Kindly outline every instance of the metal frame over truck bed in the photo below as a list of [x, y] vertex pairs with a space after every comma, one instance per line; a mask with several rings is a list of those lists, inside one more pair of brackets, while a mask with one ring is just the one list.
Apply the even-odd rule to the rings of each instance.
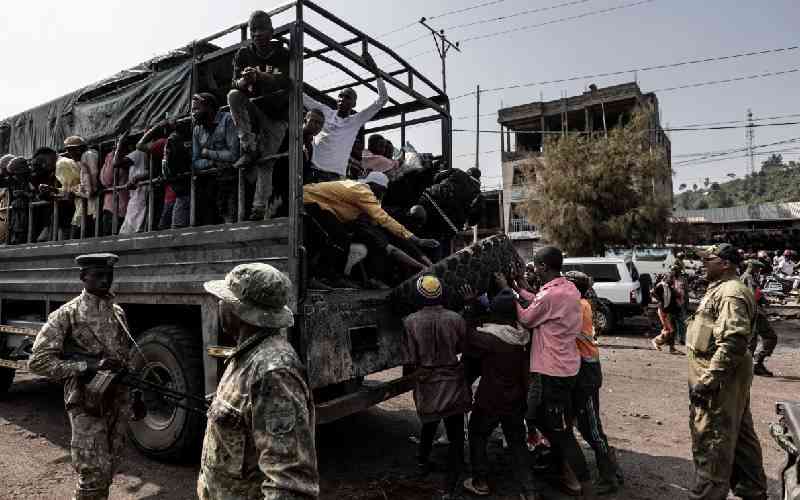
[[[404, 143], [408, 125], [441, 121], [442, 157], [447, 167], [451, 160], [451, 121], [448, 97], [434, 84], [386, 46], [312, 2], [297, 0], [271, 10], [276, 36], [288, 42], [291, 57], [290, 76], [294, 84], [291, 92], [288, 135], [289, 217], [259, 222], [243, 222], [245, 173], [239, 169], [239, 223], [198, 227], [194, 216], [197, 204], [195, 185], [198, 177], [210, 173], [191, 170], [191, 222], [188, 228], [119, 235], [115, 224], [112, 236], [86, 238], [86, 220], [81, 221], [81, 239], [0, 246], [0, 367], [0, 389], [5, 390], [12, 384], [15, 369], [22, 369], [36, 329], [54, 309], [81, 292], [74, 257], [82, 253], [115, 252], [120, 258], [115, 274], [117, 300], [126, 310], [132, 327], [149, 359], [142, 372], [153, 382], [169, 384], [174, 389], [199, 395], [214, 392], [222, 365], [214, 346], [233, 342], [220, 336], [216, 300], [203, 291], [203, 281], [220, 278], [235, 265], [246, 262], [267, 262], [285, 271], [296, 285], [290, 306], [296, 315], [296, 325], [288, 334], [304, 362], [318, 405], [318, 422], [323, 423], [348, 415], [408, 390], [412, 381], [404, 377], [370, 386], [361, 383], [363, 377], [401, 364], [400, 343], [402, 332], [401, 320], [391, 312], [387, 291], [340, 290], [325, 292], [307, 290], [305, 249], [302, 237], [302, 91], [323, 99], [325, 94], [356, 86], [371, 88], [375, 77], [361, 77], [336, 57], [363, 69], [369, 68], [354, 48], [377, 55], [381, 53], [400, 69], [377, 72], [401, 98], [395, 98], [373, 119], [383, 121], [369, 131], [399, 129]], [[150, 396], [147, 400], [150, 414], [143, 422], [131, 424], [133, 443], [146, 453], [157, 458], [178, 459], [198, 449], [204, 421], [191, 413]], [[191, 92], [184, 92], [176, 105], [183, 121], [188, 120], [189, 99], [194, 92], [211, 91], [224, 97], [230, 85], [231, 61], [240, 43], [222, 49], [212, 43], [239, 31], [242, 43], [247, 37], [246, 22], [192, 43], [182, 51], [190, 53]], [[351, 82], [319, 91], [303, 83], [303, 61], [317, 59], [350, 76]], [[110, 150], [119, 131], [98, 130], [82, 132], [89, 142], [103, 153]], [[130, 83], [121, 82], [105, 95], [102, 87], [73, 100], [75, 106], [112, 95], [144, 81], [140, 78]], [[161, 180], [152, 164], [149, 179], [142, 183], [150, 192], [148, 231], [153, 228], [153, 187]], [[346, 40], [338, 41], [310, 23], [313, 17], [348, 34]], [[64, 126], [41, 143], [58, 150], [63, 136], [76, 132]], [[12, 128], [25, 120], [9, 119], [12, 137], [21, 132]], [[151, 116], [138, 122], [153, 123], [161, 117]], [[59, 202], [50, 202], [56, 221]], [[121, 186], [109, 189], [116, 201]], [[320, 46], [308, 47], [306, 36]], [[132, 135], [143, 133], [143, 127], [134, 128]]]

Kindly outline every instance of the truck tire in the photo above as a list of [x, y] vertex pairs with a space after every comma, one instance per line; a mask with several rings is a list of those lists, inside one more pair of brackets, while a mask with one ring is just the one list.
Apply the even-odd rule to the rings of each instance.
[[[463, 307], [463, 301], [458, 290], [467, 283], [478, 293], [486, 292], [489, 288], [495, 272], [502, 272], [508, 275], [518, 275], [524, 271], [525, 264], [506, 235], [501, 234], [481, 240], [439, 261], [422, 273], [436, 275], [442, 282], [445, 290], [444, 305], [449, 309], [457, 311]], [[416, 282], [421, 273], [403, 282], [392, 291], [392, 303], [396, 313], [402, 316], [412, 313], [419, 308], [418, 294], [416, 290]]]
[[615, 319], [613, 311], [609, 304], [601, 300], [592, 303], [593, 308], [592, 312], [593, 316], [593, 323], [597, 337], [611, 334], [615, 324]]
[[5, 397], [8, 391], [13, 383], [15, 375], [15, 369], [11, 368], [1, 367], [0, 370], [0, 398]]
[[[148, 457], [167, 462], [192, 462], [198, 459], [204, 433], [206, 420], [203, 415], [176, 406], [152, 392], [143, 392], [142, 397], [147, 408], [147, 416], [142, 420], [130, 423], [129, 436], [135, 447]], [[177, 326], [169, 325], [159, 325], [144, 332], [138, 342], [146, 360], [137, 367], [137, 375], [151, 382], [167, 386], [173, 390], [204, 397], [204, 372], [200, 336]], [[189, 401], [188, 405], [197, 406], [196, 402]]]

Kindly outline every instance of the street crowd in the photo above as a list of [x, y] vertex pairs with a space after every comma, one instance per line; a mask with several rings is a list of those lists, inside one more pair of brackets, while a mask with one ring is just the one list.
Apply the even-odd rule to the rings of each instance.
[[[417, 457], [420, 475], [436, 470], [430, 457], [438, 425], [443, 422], [449, 445], [441, 499], [463, 498], [463, 493], [481, 497], [493, 495], [487, 451], [490, 436], [500, 426], [511, 457], [516, 486], [521, 500], [543, 499], [543, 480], [554, 481], [562, 491], [588, 499], [618, 491], [625, 478], [604, 432], [600, 416], [602, 372], [587, 293], [592, 286], [590, 276], [572, 270], [562, 275], [563, 253], [553, 246], [539, 249], [526, 273], [517, 277], [496, 273], [490, 290], [480, 295], [468, 285], [449, 291], [435, 274], [422, 274], [416, 281], [418, 310], [404, 318], [403, 359], [405, 370], [415, 376], [414, 402], [422, 425]], [[223, 280], [205, 282], [206, 291], [218, 298], [221, 329], [238, 340], [209, 408], [197, 493], [200, 499], [307, 499], [320, 495], [315, 443], [315, 408], [301, 361], [285, 335], [295, 318], [286, 305], [293, 285], [284, 274], [265, 263], [237, 265]], [[727, 243], [703, 251], [703, 262], [710, 285], [686, 329], [690, 419], [695, 475], [689, 499], [724, 500], [731, 490], [744, 500], [767, 499], [762, 454], [749, 406], [753, 367], [751, 351], [759, 310], [753, 290], [737, 275], [742, 255]], [[89, 404], [88, 391], [98, 373], [135, 370], [138, 354], [123, 312], [110, 293], [116, 254], [90, 254], [76, 258], [85, 288], [81, 295], [53, 312], [36, 338], [29, 364], [33, 372], [64, 383], [65, 406], [72, 428], [71, 457], [78, 476], [75, 499], [107, 499], [123, 446], [126, 420], [144, 418], [147, 409], [131, 400], [127, 388], [113, 385], [101, 408]], [[600, 477], [594, 484], [573, 426], [593, 450]], [[465, 306], [459, 313], [442, 307], [445, 293], [461, 293]], [[470, 475], [462, 481], [465, 438], [469, 445]]]
[[[403, 361], [416, 378], [414, 400], [422, 426], [417, 459], [421, 475], [435, 470], [429, 456], [441, 422], [450, 443], [441, 499], [493, 495], [487, 451], [490, 435], [500, 426], [509, 449], [519, 499], [543, 499], [542, 460], [565, 492], [588, 499], [620, 490], [625, 479], [600, 419], [602, 372], [590, 301], [591, 277], [579, 272], [562, 273], [563, 253], [556, 247], [540, 248], [525, 276], [496, 275], [488, 292], [479, 294], [468, 285], [454, 291], [425, 269], [442, 256], [450, 231], [424, 233], [432, 210], [452, 227], [461, 228], [480, 203], [480, 172], [445, 171], [422, 194], [392, 211], [380, 203], [404, 169], [390, 142], [373, 134], [365, 151], [362, 128], [388, 101], [384, 82], [377, 78], [378, 100], [355, 113], [357, 94], [350, 88], [340, 93], [336, 111], [305, 94], [303, 191], [312, 288], [365, 287], [384, 288], [424, 271], [415, 281], [419, 310], [404, 318]], [[186, 170], [218, 170], [215, 177], [198, 176], [196, 209], [200, 225], [239, 220], [235, 168], [246, 168], [251, 193], [247, 219], [264, 220], [287, 208], [288, 182], [280, 153], [286, 146], [289, 87], [287, 50], [274, 38], [270, 16], [258, 10], [249, 19], [252, 40], [239, 48], [234, 61], [234, 88], [227, 95], [230, 112], [221, 111], [214, 94], [193, 95], [191, 148], [187, 148], [174, 122], [162, 122], [146, 131], [134, 145], [125, 134], [100, 165], [99, 154], [76, 135], [65, 140], [65, 157], [48, 148], [38, 149], [31, 160], [5, 157], [0, 162], [0, 176], [11, 194], [10, 244], [28, 243], [29, 223], [37, 241], [87, 236], [99, 216], [101, 235], [136, 233], [145, 229], [148, 189], [148, 154], [161, 166], [165, 183], [159, 228], [188, 226], [191, 195]], [[207, 282], [204, 289], [219, 299], [220, 326], [237, 341], [210, 406], [196, 494], [203, 500], [255, 499], [294, 500], [317, 498], [320, 492], [315, 443], [315, 408], [302, 363], [285, 335], [295, 320], [287, 305], [293, 285], [284, 274], [265, 263], [239, 264], [224, 279]], [[678, 267], [660, 281], [655, 290], [663, 330], [653, 346], [674, 348], [675, 336], [686, 345], [695, 480], [689, 494], [692, 499], [723, 500], [730, 490], [745, 500], [766, 499], [766, 477], [749, 407], [754, 330], [765, 340], [755, 362], [757, 372], [767, 372], [764, 362], [774, 348], [757, 294], [758, 258], [748, 263], [740, 281], [742, 254], [729, 244], [719, 244], [703, 253], [709, 287], [692, 319], [685, 323], [686, 299]], [[78, 478], [74, 499], [106, 499], [119, 463], [127, 420], [145, 418], [124, 387], [113, 387], [100, 411], [87, 405], [87, 388], [99, 372], [135, 370], [138, 355], [123, 311], [110, 294], [116, 255], [92, 254], [76, 258], [85, 291], [52, 313], [36, 338], [29, 364], [33, 372], [64, 383], [65, 406], [72, 430], [71, 456]], [[27, 220], [31, 200], [64, 196], [55, 221], [48, 206], [36, 206], [33, 221]], [[573, 427], [591, 447], [600, 476], [595, 484]], [[466, 307], [460, 313], [442, 307], [444, 295], [461, 293]], [[357, 284], [348, 275], [370, 255], [370, 277]], [[470, 453], [470, 477], [463, 477], [465, 439]], [[88, 356], [81, 361], [67, 355], [76, 353]], [[99, 186], [127, 188], [102, 192]], [[445, 210], [449, 199], [456, 210]]]

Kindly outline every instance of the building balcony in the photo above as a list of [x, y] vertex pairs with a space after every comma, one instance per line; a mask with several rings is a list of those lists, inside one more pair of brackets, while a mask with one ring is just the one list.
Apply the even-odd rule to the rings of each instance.
[[525, 218], [512, 218], [510, 221], [509, 232], [536, 232], [536, 227], [532, 224]]

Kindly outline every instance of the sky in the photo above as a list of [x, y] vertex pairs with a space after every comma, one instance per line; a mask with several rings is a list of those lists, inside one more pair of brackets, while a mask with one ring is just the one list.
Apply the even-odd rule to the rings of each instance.
[[[435, 83], [441, 85], [441, 65], [430, 36], [416, 21], [425, 16], [431, 26], [443, 30], [454, 41], [461, 41], [461, 52], [450, 51], [447, 58], [447, 84], [456, 128], [475, 130], [476, 103], [473, 95], [454, 99], [480, 86], [484, 89], [623, 71], [622, 75], [590, 78], [484, 93], [481, 97], [481, 130], [498, 130], [496, 110], [503, 107], [579, 94], [593, 82], [600, 87], [637, 80], [643, 91], [657, 91], [665, 127], [744, 120], [749, 108], [756, 119], [787, 115], [797, 116], [756, 122], [760, 124], [800, 122], [800, 72], [676, 90], [662, 90], [692, 84], [800, 69], [797, 29], [800, 7], [798, 0], [766, 0], [761, 2], [670, 0], [321, 0], [317, 3], [392, 48]], [[230, 2], [203, 0], [154, 1], [86, 0], [79, 2], [29, 0], [8, 5], [0, 22], [0, 119], [40, 104], [200, 38], [246, 20], [252, 9], [271, 9], [281, 2], [245, 0]], [[671, 131], [674, 187], [726, 180], [730, 174], [745, 175], [749, 161], [741, 153], [711, 158], [714, 162], [679, 164], [703, 156], [694, 154], [746, 147], [745, 129]], [[482, 133], [480, 161], [485, 186], [500, 182], [499, 135]], [[407, 138], [417, 150], [440, 153], [439, 125], [430, 124], [409, 128]], [[464, 169], [475, 165], [475, 133], [454, 131], [454, 165]], [[758, 146], [800, 137], [800, 125], [756, 127], [754, 144]], [[344, 78], [320, 62], [305, 64], [305, 80], [319, 88], [333, 87]], [[772, 53], [648, 71], [627, 70], [751, 52], [790, 48]], [[757, 152], [781, 151], [786, 159], [800, 159], [800, 143], [760, 147]], [[340, 41], [349, 36], [309, 13], [306, 20]], [[396, 68], [384, 54], [375, 54], [377, 62], [384, 70]], [[367, 105], [375, 95], [361, 88], [359, 106]], [[400, 137], [389, 135], [397, 145]], [[756, 156], [757, 164], [767, 156]]]

